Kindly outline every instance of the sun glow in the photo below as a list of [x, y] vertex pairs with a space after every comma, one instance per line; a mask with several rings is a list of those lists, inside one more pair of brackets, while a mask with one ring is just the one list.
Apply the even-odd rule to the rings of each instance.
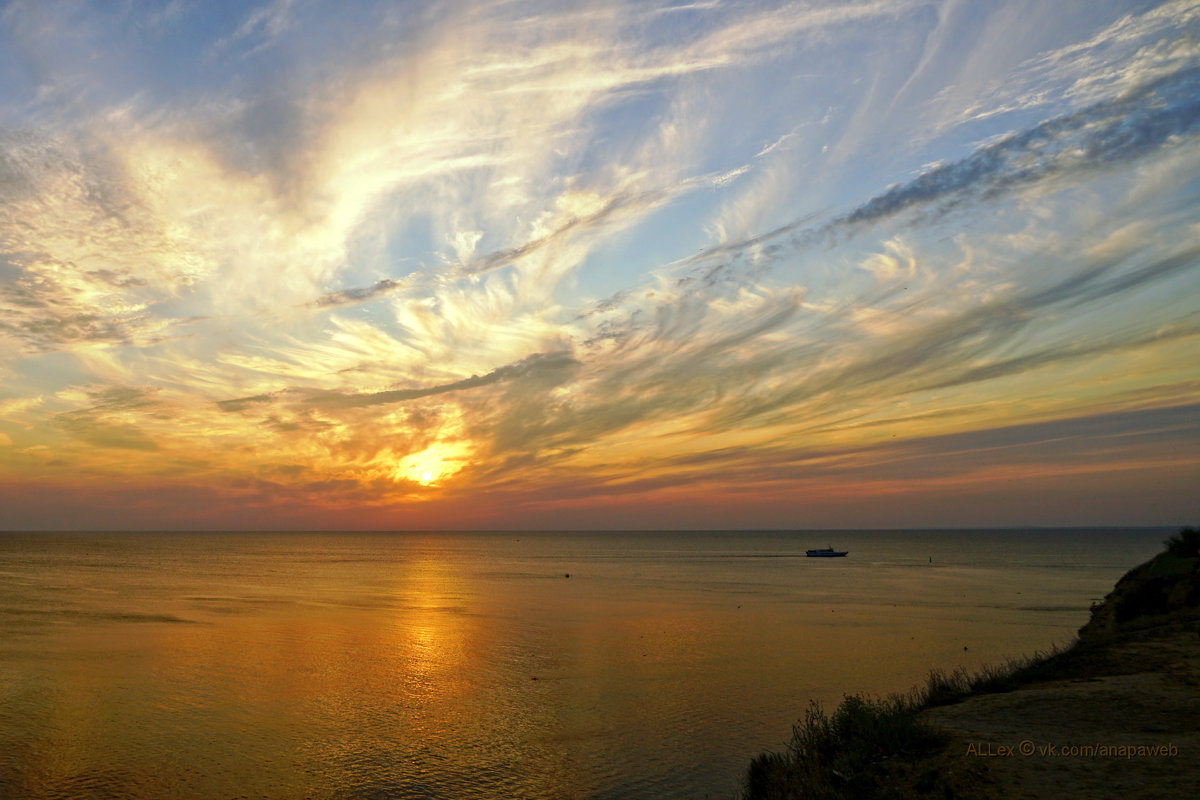
[[394, 478], [397, 482], [406, 481], [430, 487], [434, 487], [461, 470], [465, 465], [466, 448], [458, 443], [449, 445], [435, 445], [417, 453], [408, 455], [399, 461], [394, 472]]

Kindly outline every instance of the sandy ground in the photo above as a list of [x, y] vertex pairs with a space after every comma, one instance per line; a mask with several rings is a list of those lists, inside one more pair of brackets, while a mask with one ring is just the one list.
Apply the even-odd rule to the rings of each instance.
[[[999, 799], [1004, 798], [1200, 798], [1200, 625], [1194, 621], [1131, 633], [1105, 645], [1100, 663], [1090, 665], [1074, 679], [1033, 684], [1008, 693], [972, 697], [958, 704], [926, 710], [922, 717], [948, 732], [951, 744], [909, 776], [913, 796]], [[918, 788], [917, 773], [934, 770], [942, 776], [935, 790]]]

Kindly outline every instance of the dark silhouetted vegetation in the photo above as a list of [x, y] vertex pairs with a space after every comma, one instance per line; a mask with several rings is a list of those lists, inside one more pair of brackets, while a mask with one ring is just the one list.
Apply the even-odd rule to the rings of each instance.
[[1195, 558], [1200, 556], [1200, 529], [1185, 527], [1178, 533], [1167, 539], [1164, 543], [1168, 554], [1177, 558]]
[[[1073, 676], [1082, 662], [1068, 657], [1072, 649], [1056, 649], [996, 666], [986, 666], [976, 672], [932, 670], [925, 685], [906, 695], [891, 695], [881, 700], [849, 695], [828, 718], [818, 704], [811, 703], [803, 720], [795, 726], [786, 753], [764, 752], [752, 760], [746, 774], [744, 800], [839, 800], [843, 798], [890, 798], [896, 796], [892, 782], [897, 761], [922, 756], [939, 748], [944, 741], [939, 732], [918, 718], [923, 709], [955, 703], [974, 695], [1012, 691], [1025, 683]], [[934, 770], [915, 781], [922, 794], [935, 793], [942, 781]]]
[[885, 766], [889, 760], [904, 756], [918, 756], [941, 744], [942, 740], [935, 730], [916, 717], [921, 705], [913, 699], [894, 695], [885, 699], [871, 699], [858, 696], [847, 696], [829, 718], [816, 702], [810, 705], [804, 719], [796, 725], [786, 753], [764, 753], [753, 759], [747, 772], [745, 797], [749, 800], [790, 800], [794, 798], [866, 798], [886, 796], [888, 771]]
[[1164, 541], [1166, 550], [1147, 563], [1133, 570], [1120, 580], [1107, 599], [1112, 608], [1112, 616], [1117, 624], [1125, 624], [1137, 619], [1162, 615], [1182, 609], [1200, 607], [1200, 530], [1188, 527]]

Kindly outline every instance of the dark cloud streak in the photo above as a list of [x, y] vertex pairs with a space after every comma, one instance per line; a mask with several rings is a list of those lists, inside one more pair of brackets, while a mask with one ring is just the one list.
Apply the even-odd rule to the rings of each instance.
[[366, 302], [406, 286], [407, 282], [402, 280], [382, 279], [371, 286], [366, 288], [351, 288], [323, 295], [314, 302], [314, 306], [321, 307], [340, 306]]
[[364, 394], [346, 394], [334, 392], [316, 392], [307, 394], [307, 399], [319, 406], [327, 408], [350, 408], [389, 404], [482, 387], [532, 376], [570, 371], [579, 363], [566, 351], [532, 355], [515, 363], [498, 368], [484, 375], [427, 388], [394, 390]]
[[546, 376], [561, 378], [578, 366], [579, 362], [567, 351], [533, 354], [515, 363], [500, 367], [484, 375], [424, 388], [391, 390], [371, 393], [351, 393], [297, 389], [220, 401], [216, 404], [224, 412], [240, 412], [256, 406], [269, 404], [286, 397], [299, 396], [304, 404], [327, 409], [357, 408], [396, 403], [488, 386], [499, 383]]

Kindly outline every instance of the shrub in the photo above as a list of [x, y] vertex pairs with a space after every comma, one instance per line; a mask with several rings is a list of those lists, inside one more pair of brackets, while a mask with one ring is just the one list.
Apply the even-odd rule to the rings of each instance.
[[941, 743], [940, 735], [917, 718], [918, 707], [913, 699], [894, 695], [883, 700], [848, 695], [829, 718], [816, 703], [810, 704], [804, 719], [796, 725], [786, 754], [764, 753], [753, 759], [746, 775], [744, 798], [748, 800], [801, 800], [805, 798], [868, 798], [878, 796], [886, 787], [886, 772], [882, 766], [889, 759], [903, 755], [918, 755]]
[[1168, 554], [1180, 558], [1195, 558], [1200, 555], [1200, 530], [1189, 527], [1185, 527], [1178, 533], [1164, 541]]

